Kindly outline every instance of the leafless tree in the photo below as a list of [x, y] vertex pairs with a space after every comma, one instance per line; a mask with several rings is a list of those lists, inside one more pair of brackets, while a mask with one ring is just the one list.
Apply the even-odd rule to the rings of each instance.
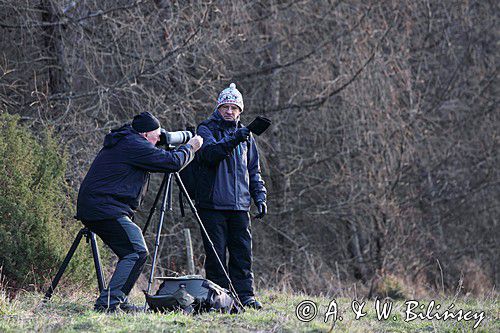
[[[144, 110], [156, 113], [166, 128], [173, 130], [201, 121], [212, 112], [218, 91], [235, 81], [245, 97], [244, 122], [259, 114], [273, 119], [272, 129], [257, 140], [263, 155], [263, 171], [269, 188], [270, 214], [265, 223], [254, 223], [256, 281], [262, 286], [277, 285], [312, 292], [336, 292], [353, 281], [360, 281], [374, 293], [378, 282], [389, 274], [429, 290], [443, 288], [454, 290], [459, 283], [470, 292], [485, 292], [499, 281], [499, 221], [500, 217], [498, 83], [498, 4], [493, 1], [298, 1], [250, 1], [30, 0], [24, 1], [0, 0], [0, 112], [18, 113], [35, 130], [46, 125], [56, 128], [71, 157], [68, 179], [76, 190], [106, 132]], [[181, 235], [166, 246], [165, 270], [182, 270]], [[177, 234], [179, 223], [167, 225], [168, 235]], [[199, 235], [196, 248], [200, 265], [203, 257]]]

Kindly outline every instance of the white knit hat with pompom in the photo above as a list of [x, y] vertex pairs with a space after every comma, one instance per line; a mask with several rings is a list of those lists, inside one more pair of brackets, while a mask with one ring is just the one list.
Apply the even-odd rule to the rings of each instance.
[[236, 89], [236, 85], [235, 83], [231, 83], [228, 88], [225, 88], [219, 95], [217, 101], [217, 108], [224, 104], [233, 104], [237, 105], [240, 109], [242, 112], [244, 108], [244, 107], [242, 94]]

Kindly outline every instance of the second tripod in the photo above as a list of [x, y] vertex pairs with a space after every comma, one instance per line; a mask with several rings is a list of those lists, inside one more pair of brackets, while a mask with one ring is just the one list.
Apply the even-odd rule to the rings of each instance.
[[95, 234], [86, 227], [83, 227], [78, 233], [64, 260], [59, 269], [56, 275], [52, 281], [50, 286], [46, 292], [44, 297], [44, 301], [48, 301], [51, 297], [69, 263], [82, 239], [85, 236], [88, 244], [90, 241], [94, 262], [97, 278], [98, 287], [100, 292], [106, 288], [104, 278], [102, 271], [98, 247]]

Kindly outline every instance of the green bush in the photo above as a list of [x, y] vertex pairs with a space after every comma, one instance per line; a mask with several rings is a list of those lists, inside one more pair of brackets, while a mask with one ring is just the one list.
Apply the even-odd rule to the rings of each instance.
[[[17, 288], [38, 287], [50, 280], [60, 265], [81, 225], [72, 219], [73, 211], [71, 203], [72, 190], [65, 182], [65, 174], [66, 158], [49, 130], [40, 134], [44, 139], [37, 140], [27, 127], [19, 125], [19, 117], [3, 113], [0, 117], [0, 264], [11, 287]], [[85, 249], [79, 249], [73, 258], [65, 275], [76, 283], [87, 282], [94, 273], [89, 253], [85, 253]]]

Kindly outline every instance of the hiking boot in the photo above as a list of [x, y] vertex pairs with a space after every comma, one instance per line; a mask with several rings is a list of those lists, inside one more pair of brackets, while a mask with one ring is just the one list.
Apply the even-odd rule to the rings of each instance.
[[262, 304], [258, 301], [252, 298], [243, 303], [244, 306], [250, 308], [256, 309], [257, 310], [261, 310], [262, 308]]

